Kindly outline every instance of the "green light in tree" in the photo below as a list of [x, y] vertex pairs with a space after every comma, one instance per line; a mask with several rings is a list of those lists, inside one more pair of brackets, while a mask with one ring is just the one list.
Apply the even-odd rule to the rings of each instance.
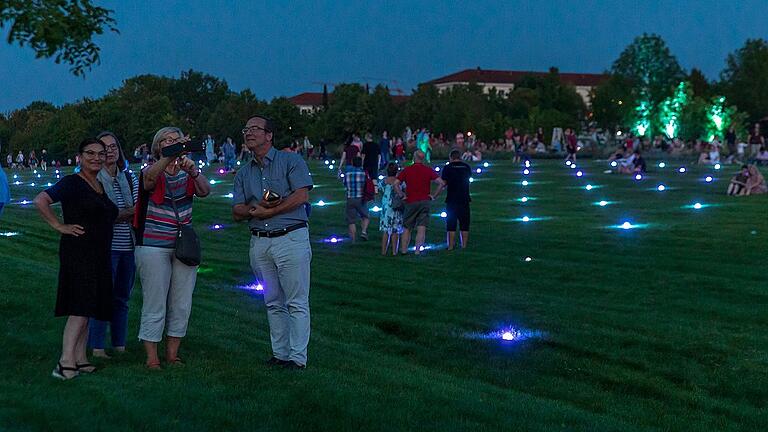
[[664, 133], [670, 138], [675, 138], [680, 128], [680, 120], [683, 110], [688, 103], [690, 95], [689, 84], [685, 82], [680, 82], [676, 89], [675, 93], [670, 97], [666, 99], [660, 104], [659, 111], [659, 115], [660, 121], [663, 126]]
[[638, 136], [643, 136], [650, 130], [651, 105], [648, 100], [641, 100], [638, 105], [635, 109], [636, 118], [634, 126], [634, 130]]
[[725, 106], [725, 96], [720, 96], [714, 98], [710, 106], [707, 111], [708, 122], [707, 127], [707, 136], [709, 141], [713, 141], [716, 136], [721, 136], [725, 126], [731, 122], [731, 118], [734, 112], [734, 108]]

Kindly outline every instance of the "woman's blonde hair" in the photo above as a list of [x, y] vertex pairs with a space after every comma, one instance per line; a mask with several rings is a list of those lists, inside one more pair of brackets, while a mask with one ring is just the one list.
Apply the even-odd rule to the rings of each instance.
[[167, 135], [171, 133], [177, 133], [180, 138], [184, 136], [182, 131], [180, 128], [172, 126], [166, 126], [157, 131], [153, 139], [151, 147], [151, 151], [152, 155], [155, 160], [159, 160], [161, 157], [161, 150], [160, 143], [165, 137]]

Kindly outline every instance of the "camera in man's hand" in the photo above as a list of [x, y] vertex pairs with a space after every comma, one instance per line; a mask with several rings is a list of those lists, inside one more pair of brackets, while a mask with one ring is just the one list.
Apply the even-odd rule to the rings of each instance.
[[265, 201], [269, 203], [274, 203], [280, 200], [281, 198], [280, 194], [271, 190], [267, 190], [264, 194], [263, 197], [264, 201]]
[[205, 143], [201, 141], [187, 141], [173, 144], [162, 148], [161, 151], [161, 155], [164, 157], [169, 157], [173, 158], [181, 156], [183, 154], [202, 152], [206, 151], [205, 150]]

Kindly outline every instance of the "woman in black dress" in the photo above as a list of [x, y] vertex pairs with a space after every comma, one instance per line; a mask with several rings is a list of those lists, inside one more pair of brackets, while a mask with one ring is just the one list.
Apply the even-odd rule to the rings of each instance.
[[[91, 373], [96, 369], [87, 361], [86, 350], [89, 318], [107, 321], [111, 319], [112, 309], [112, 281], [110, 255], [113, 225], [119, 211], [105, 193], [96, 177], [106, 159], [106, 148], [100, 140], [86, 139], [80, 145], [78, 151], [81, 167], [80, 173], [66, 176], [53, 186], [37, 196], [34, 201], [44, 220], [61, 235], [59, 252], [60, 264], [55, 316], [68, 316], [63, 334], [62, 353], [56, 368], [52, 372], [53, 378], [70, 379], [81, 373]], [[51, 204], [61, 202], [63, 224], [51, 208]]]

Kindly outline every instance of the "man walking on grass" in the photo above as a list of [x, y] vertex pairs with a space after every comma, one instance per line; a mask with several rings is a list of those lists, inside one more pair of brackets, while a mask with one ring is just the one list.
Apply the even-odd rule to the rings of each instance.
[[346, 190], [346, 199], [345, 214], [348, 227], [349, 237], [353, 243], [356, 239], [356, 224], [359, 219], [361, 222], [361, 232], [360, 237], [367, 242], [368, 237], [367, 230], [370, 220], [366, 201], [364, 195], [367, 177], [365, 172], [362, 167], [363, 163], [362, 158], [355, 156], [352, 160], [352, 164], [347, 166], [347, 168], [342, 179]]
[[[454, 149], [449, 154], [450, 161], [448, 165], [444, 167], [441, 174], [446, 186], [447, 191], [446, 204], [446, 216], [447, 242], [448, 250], [453, 250], [455, 242], [457, 221], [460, 229], [460, 244], [462, 249], [467, 247], [469, 235], [470, 215], [470, 205], [469, 180], [471, 176], [471, 167], [467, 164], [461, 161], [461, 151]], [[444, 188], [442, 184], [433, 195], [437, 197]]]
[[437, 183], [440, 189], [446, 185], [433, 169], [424, 164], [425, 153], [418, 149], [414, 154], [414, 163], [401, 171], [397, 176], [395, 187], [397, 194], [403, 195], [401, 183], [405, 183], [405, 204], [403, 220], [404, 231], [401, 238], [401, 254], [407, 253], [412, 231], [416, 227], [415, 254], [419, 255], [425, 242], [426, 230], [430, 212], [430, 202], [435, 198], [430, 194], [431, 182]]

